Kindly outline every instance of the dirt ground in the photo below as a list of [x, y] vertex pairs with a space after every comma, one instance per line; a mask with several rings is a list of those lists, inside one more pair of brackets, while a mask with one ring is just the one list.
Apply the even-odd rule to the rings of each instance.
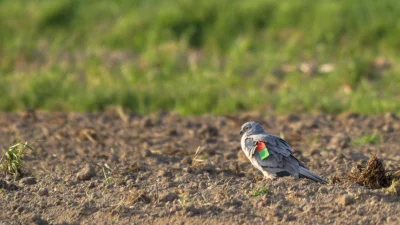
[[[116, 108], [99, 114], [79, 113], [45, 113], [41, 112], [7, 113], [0, 114], [0, 147], [2, 152], [17, 141], [30, 143], [35, 149], [35, 155], [29, 153], [25, 156], [24, 177], [15, 181], [11, 175], [0, 174], [0, 224], [206, 224], [400, 224], [400, 197], [389, 193], [384, 189], [371, 190], [354, 183], [331, 183], [324, 186], [305, 179], [286, 177], [275, 180], [263, 180], [260, 172], [253, 168], [240, 149], [239, 129], [242, 123], [250, 120], [260, 122], [269, 133], [283, 135], [295, 150], [295, 156], [316, 173], [328, 179], [334, 176], [344, 178], [356, 163], [365, 164], [373, 152], [383, 159], [387, 171], [399, 170], [400, 156], [400, 118], [390, 113], [379, 116], [365, 116], [352, 113], [347, 113], [336, 116], [328, 115], [314, 115], [262, 116], [255, 114], [247, 114], [225, 117], [207, 116], [185, 117], [172, 113], [161, 113], [145, 116], [124, 112]], [[377, 133], [381, 140], [377, 143], [353, 143], [363, 135]]]

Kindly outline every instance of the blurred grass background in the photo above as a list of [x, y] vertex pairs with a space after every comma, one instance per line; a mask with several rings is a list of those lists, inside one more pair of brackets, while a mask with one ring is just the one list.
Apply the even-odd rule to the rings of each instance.
[[314, 112], [338, 113], [346, 111], [374, 114], [390, 111], [400, 114], [400, 78], [398, 65], [400, 61], [400, 2], [396, 0], [280, 0], [201, 0], [84, 0], [0, 0], [0, 111], [15, 111], [30, 108], [59, 111], [100, 111], [111, 105], [118, 105], [143, 113], [161, 110], [174, 110], [183, 114], [199, 114], [204, 113], [227, 114], [250, 110], [281, 113]]

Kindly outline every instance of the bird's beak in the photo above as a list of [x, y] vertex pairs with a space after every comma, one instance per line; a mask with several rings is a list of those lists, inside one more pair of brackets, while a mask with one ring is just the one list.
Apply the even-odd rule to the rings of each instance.
[[240, 135], [244, 135], [242, 134], [244, 133], [241, 129], [240, 134]]

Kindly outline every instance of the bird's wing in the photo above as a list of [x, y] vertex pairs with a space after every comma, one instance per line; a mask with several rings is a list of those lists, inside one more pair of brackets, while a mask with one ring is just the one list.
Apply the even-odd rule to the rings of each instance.
[[249, 139], [249, 137], [245, 139], [245, 143], [244, 147], [245, 153], [246, 153], [248, 157], [252, 157], [254, 154], [256, 150], [256, 145], [257, 143], [250, 137]]
[[[251, 143], [255, 146], [252, 154], [258, 163], [264, 168], [288, 170], [292, 174], [296, 173], [299, 165], [303, 166], [296, 158], [292, 156], [293, 150], [287, 142], [281, 138], [273, 135], [267, 134], [259, 134], [247, 137], [252, 141], [246, 141], [246, 145]], [[267, 153], [262, 151], [262, 147], [266, 147]]]
[[276, 153], [283, 155], [283, 156], [288, 157], [293, 153], [293, 150], [289, 144], [283, 139], [277, 136], [269, 134], [260, 134], [258, 135], [253, 135], [252, 137], [254, 141], [259, 142], [265, 142], [268, 149]]
[[314, 181], [322, 183], [327, 183], [326, 180], [308, 170], [301, 162], [292, 155], [293, 150], [286, 141], [279, 137], [273, 135], [267, 134], [259, 134], [247, 137], [245, 141], [247, 148], [251, 151], [247, 151], [252, 154], [250, 155], [258, 164], [264, 170], [278, 177], [292, 175], [296, 177], [305, 177]]

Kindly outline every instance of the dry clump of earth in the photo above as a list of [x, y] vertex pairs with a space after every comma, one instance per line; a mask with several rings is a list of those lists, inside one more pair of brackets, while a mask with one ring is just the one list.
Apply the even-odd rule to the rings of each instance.
[[391, 186], [392, 180], [397, 178], [391, 174], [387, 174], [384, 167], [383, 160], [377, 158], [376, 154], [373, 154], [364, 168], [362, 165], [357, 165], [352, 168], [348, 175], [350, 181], [363, 185], [371, 189], [375, 189], [387, 187]]
[[[0, 174], [0, 223], [5, 224], [213, 224], [394, 224], [400, 224], [399, 183], [397, 179], [393, 179], [383, 187], [373, 188], [362, 182], [332, 182], [333, 180], [346, 178], [354, 165], [365, 165], [356, 170], [357, 174], [366, 177], [365, 168], [383, 168], [378, 162], [372, 167], [368, 161], [375, 153], [384, 163], [385, 174], [392, 171], [394, 176], [400, 162], [400, 120], [398, 116], [390, 113], [378, 116], [366, 116], [353, 113], [346, 113], [339, 115], [305, 115], [267, 116], [249, 113], [231, 116], [181, 116], [174, 113], [164, 112], [143, 116], [117, 109], [110, 109], [102, 113], [47, 113], [31, 111], [24, 113], [0, 113], [0, 149], [4, 150], [17, 142], [29, 142], [35, 149], [35, 155], [25, 154], [23, 176], [16, 180], [11, 175]], [[262, 179], [262, 175], [248, 161], [240, 149], [239, 129], [242, 123], [249, 120], [258, 121], [270, 133], [283, 136], [295, 150], [294, 155], [313, 171], [330, 180], [331, 184], [323, 185], [304, 179], [285, 177], [274, 181]], [[361, 142], [356, 140], [368, 134], [379, 134], [379, 142]]]

